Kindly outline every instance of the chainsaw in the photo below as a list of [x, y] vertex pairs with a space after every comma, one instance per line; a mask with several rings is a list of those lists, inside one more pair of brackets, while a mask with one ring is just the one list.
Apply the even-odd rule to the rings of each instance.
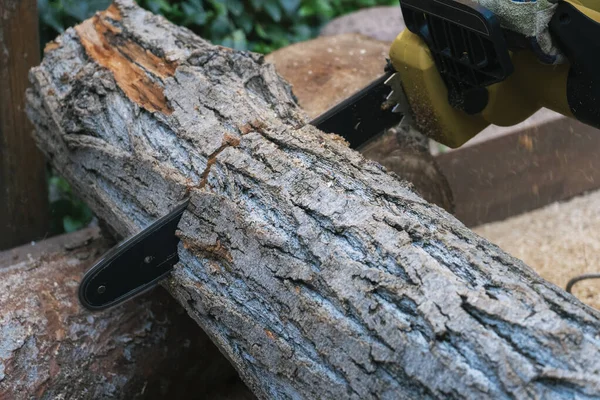
[[[522, 122], [543, 107], [547, 108], [600, 129], [600, 0], [399, 0], [407, 29], [399, 34], [391, 46], [388, 61], [380, 78], [311, 122], [315, 126], [324, 132], [337, 134], [345, 138], [352, 148], [359, 148], [392, 126], [400, 125], [415, 129], [434, 140], [453, 148], [460, 146], [490, 125], [509, 126]], [[187, 206], [185, 202], [143, 231], [115, 247], [87, 272], [80, 285], [79, 296], [82, 305], [91, 310], [101, 310], [121, 303], [151, 288], [168, 275], [178, 261], [177, 248], [179, 241], [175, 234], [178, 223]]]

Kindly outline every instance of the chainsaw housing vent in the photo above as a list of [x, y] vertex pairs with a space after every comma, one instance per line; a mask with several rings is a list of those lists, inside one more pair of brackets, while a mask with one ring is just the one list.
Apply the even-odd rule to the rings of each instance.
[[448, 98], [451, 105], [470, 114], [480, 113], [488, 103], [487, 86], [505, 80], [514, 70], [502, 29], [496, 17], [492, 12], [472, 1], [466, 0], [399, 0], [407, 28], [425, 41], [431, 52], [438, 70], [448, 89]]

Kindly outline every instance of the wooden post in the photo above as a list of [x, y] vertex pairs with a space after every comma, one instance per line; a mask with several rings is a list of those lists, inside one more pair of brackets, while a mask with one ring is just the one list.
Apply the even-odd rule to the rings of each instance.
[[25, 92], [28, 85], [28, 70], [39, 63], [39, 51], [38, 20], [36, 0], [0, 0], [0, 249], [10, 248], [28, 241], [44, 237], [47, 231], [48, 219], [48, 206], [44, 158], [35, 146], [31, 136], [32, 127], [24, 112]]

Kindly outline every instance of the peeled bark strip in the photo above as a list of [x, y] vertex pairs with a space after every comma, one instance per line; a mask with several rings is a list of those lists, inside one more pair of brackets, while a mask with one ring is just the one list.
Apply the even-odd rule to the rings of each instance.
[[339, 137], [318, 132], [294, 103], [290, 90], [261, 56], [213, 46], [189, 32], [138, 8], [132, 1], [123, 1], [64, 34], [49, 49], [41, 66], [32, 70], [28, 112], [37, 127], [36, 140], [53, 164], [64, 174], [99, 216], [124, 235], [139, 231], [189, 195], [192, 201], [180, 224], [180, 263], [166, 286], [235, 365], [245, 381], [260, 398], [524, 398], [591, 397], [600, 395], [600, 314], [536, 275], [530, 268], [471, 232], [446, 212], [423, 201], [397, 179], [346, 146]]
[[79, 280], [89, 265], [113, 244], [98, 235], [97, 229], [88, 229], [79, 232], [0, 253], [0, 399], [163, 399], [167, 396], [174, 398], [214, 398], [217, 394], [229, 399], [249, 399], [253, 397], [241, 383], [233, 369], [206, 336], [185, 314], [174, 300], [160, 289], [104, 313], [89, 313], [79, 305], [76, 294]]

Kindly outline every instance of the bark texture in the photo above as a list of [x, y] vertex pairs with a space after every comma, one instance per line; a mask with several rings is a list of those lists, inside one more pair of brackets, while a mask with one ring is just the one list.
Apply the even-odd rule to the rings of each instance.
[[37, 398], [44, 399], [162, 399], [168, 396], [180, 399], [210, 398], [249, 399], [254, 398], [241, 382], [235, 371], [202, 331], [187, 316], [181, 307], [162, 289], [156, 290], [129, 303], [106, 312], [94, 314], [80, 308], [76, 295], [78, 283], [83, 273], [112, 243], [99, 236], [97, 228], [86, 230], [0, 253], [0, 399], [13, 400]]
[[179, 225], [181, 262], [165, 285], [225, 354], [259, 398], [462, 398], [590, 398], [600, 396], [600, 315], [534, 273], [531, 269], [470, 231], [445, 211], [422, 200], [383, 168], [349, 149], [339, 137], [327, 135], [306, 124], [307, 118], [294, 102], [288, 86], [260, 56], [214, 46], [125, 0], [64, 34], [48, 48], [42, 65], [32, 70], [28, 112], [37, 129], [36, 140], [53, 164], [65, 175], [98, 215], [123, 235], [139, 231], [188, 196], [192, 200]]
[[[312, 119], [316, 117], [381, 76], [389, 53], [389, 43], [385, 43], [356, 34], [346, 34], [334, 36], [327, 36], [285, 47], [268, 55], [266, 61], [274, 64], [277, 71], [292, 87], [299, 104]], [[413, 185], [418, 194], [426, 200], [453, 213], [453, 195], [447, 180], [429, 150], [429, 139], [415, 130], [397, 125], [361, 147], [359, 151], [366, 157], [379, 163]]]

